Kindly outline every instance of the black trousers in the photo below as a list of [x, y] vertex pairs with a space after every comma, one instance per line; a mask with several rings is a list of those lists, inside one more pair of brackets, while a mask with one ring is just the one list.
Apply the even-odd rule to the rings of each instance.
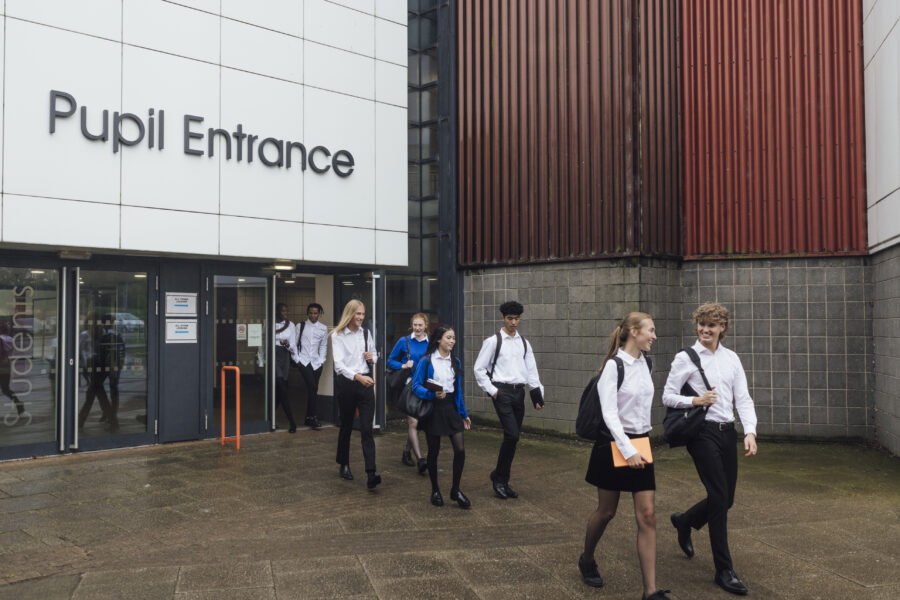
[[322, 369], [321, 365], [318, 369], [313, 369], [311, 365], [303, 365], [301, 362], [298, 367], [306, 387], [307, 393], [307, 403], [306, 418], [317, 417], [317, 404], [318, 396], [317, 392]]
[[525, 410], [524, 403], [525, 391], [524, 387], [514, 389], [503, 386], [498, 386], [498, 392], [493, 401], [494, 407], [503, 429], [503, 440], [499, 450], [496, 468], [490, 477], [494, 482], [509, 483], [511, 466], [519, 438]]
[[275, 395], [276, 404], [280, 404], [282, 407], [291, 427], [295, 427], [296, 423], [292, 411], [289, 393], [289, 379], [286, 377], [276, 377], [276, 397]]
[[706, 422], [698, 437], [686, 447], [693, 460], [699, 476], [707, 491], [707, 497], [696, 504], [685, 512], [685, 519], [693, 528], [698, 530], [708, 523], [710, 540], [716, 570], [732, 569], [733, 565], [727, 541], [727, 511], [733, 506], [737, 477], [737, 445], [736, 433], [733, 427], [726, 431], [720, 431], [716, 423]]
[[349, 464], [349, 447], [355, 413], [359, 410], [359, 420], [362, 450], [367, 474], [376, 472], [375, 455], [375, 446], [373, 432], [373, 421], [375, 405], [374, 387], [366, 387], [362, 384], [354, 380], [349, 380], [341, 375], [335, 375], [336, 398], [338, 403], [340, 415], [340, 425], [336, 457], [336, 462], [342, 465]]

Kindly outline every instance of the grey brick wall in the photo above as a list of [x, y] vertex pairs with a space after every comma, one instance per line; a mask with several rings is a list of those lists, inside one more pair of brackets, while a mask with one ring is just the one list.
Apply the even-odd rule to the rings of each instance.
[[[653, 412], [654, 425], [660, 424], [665, 411], [658, 399], [675, 351], [695, 341], [690, 316], [699, 303], [712, 299], [729, 307], [733, 318], [726, 344], [741, 355], [757, 409], [760, 433], [799, 437], [875, 439], [875, 377], [871, 367], [876, 352], [872, 334], [873, 300], [872, 270], [864, 257], [702, 261], [681, 264], [675, 261], [636, 259], [492, 268], [469, 271], [465, 274], [467, 404], [474, 415], [495, 420], [492, 403], [475, 384], [471, 369], [484, 338], [501, 328], [498, 305], [508, 299], [518, 300], [527, 307], [520, 330], [533, 344], [549, 402], [544, 412], [526, 411], [526, 426], [572, 433], [581, 390], [598, 367], [610, 332], [627, 311], [640, 310], [653, 314], [660, 339], [653, 351], [657, 398]], [[881, 392], [890, 409], [879, 409], [893, 426], [893, 441], [897, 443], [897, 379], [892, 379], [892, 391]], [[893, 284], [885, 284], [883, 295], [900, 296], [900, 259], [883, 260], [893, 267]], [[895, 374], [900, 346], [895, 334], [886, 351]]]
[[874, 311], [873, 320], [874, 354], [874, 375], [875, 385], [874, 394], [876, 435], [878, 441], [896, 455], [900, 455], [900, 244], [871, 257], [874, 285]]

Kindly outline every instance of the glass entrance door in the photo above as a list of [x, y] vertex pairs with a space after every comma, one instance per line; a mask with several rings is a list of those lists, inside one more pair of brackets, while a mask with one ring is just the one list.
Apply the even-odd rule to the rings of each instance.
[[[235, 366], [240, 369], [241, 409], [241, 433], [261, 432], [267, 430], [270, 413], [267, 390], [268, 340], [267, 310], [268, 294], [268, 281], [266, 277], [215, 275], [213, 279], [213, 358], [214, 370], [212, 408], [213, 418], [208, 431], [219, 434], [221, 426], [221, 369], [225, 366]], [[235, 386], [233, 373], [226, 373], [226, 435], [234, 435], [235, 411]]]
[[59, 270], [46, 268], [4, 268], [0, 269], [0, 395], [0, 459], [53, 452], [59, 437], [59, 408], [57, 397]]
[[111, 438], [130, 436], [153, 438], [155, 434], [148, 423], [153, 423], [147, 412], [156, 412], [149, 402], [148, 368], [149, 296], [147, 272], [116, 271], [76, 269], [76, 300], [77, 324], [74, 391], [76, 402], [75, 420], [76, 432], [73, 447], [83, 449], [131, 443], [125, 440], [112, 441]]

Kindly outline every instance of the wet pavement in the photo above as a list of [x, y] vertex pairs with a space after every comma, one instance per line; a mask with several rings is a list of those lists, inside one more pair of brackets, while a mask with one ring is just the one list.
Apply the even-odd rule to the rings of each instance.
[[[385, 481], [375, 492], [367, 492], [358, 435], [353, 435], [351, 451], [354, 482], [340, 480], [334, 460], [337, 429], [243, 437], [241, 452], [210, 441], [0, 463], [0, 599], [104, 599], [483, 598], [577, 598], [640, 599], [641, 591], [632, 503], [625, 493], [596, 554], [606, 586], [598, 590], [582, 585], [576, 565], [586, 520], [596, 501], [596, 490], [583, 481], [590, 445], [556, 438], [523, 437], [513, 467], [513, 483], [521, 498], [504, 501], [493, 498], [489, 481], [501, 433], [483, 428], [466, 434], [467, 459], [462, 488], [474, 505], [466, 512], [449, 501], [451, 447], [445, 440], [439, 462], [445, 507], [431, 507], [429, 481], [399, 461], [406, 437], [400, 432], [376, 436], [379, 470]], [[736, 569], [755, 599], [884, 599], [900, 597], [900, 459], [860, 445], [762, 443], [758, 458], [741, 458], [736, 503], [729, 515], [730, 542]], [[696, 556], [689, 561], [678, 548], [668, 515], [703, 497], [702, 486], [684, 449], [657, 448], [658, 583], [678, 599], [730, 598], [716, 586], [706, 529], [693, 534]]]

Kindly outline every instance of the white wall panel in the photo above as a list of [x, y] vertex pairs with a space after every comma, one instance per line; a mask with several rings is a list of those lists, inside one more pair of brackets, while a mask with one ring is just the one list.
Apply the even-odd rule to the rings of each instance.
[[302, 259], [302, 224], [262, 219], [222, 216], [220, 220], [220, 254], [225, 256], [248, 257], [266, 257], [298, 260]]
[[293, 0], [265, 0], [264, 2], [243, 0], [222, 0], [221, 7], [223, 16], [302, 38], [303, 26], [303, 1]]
[[217, 15], [220, 14], [220, 0], [167, 0], [167, 1], [187, 7], [192, 8]]
[[303, 42], [300, 38], [227, 19], [222, 19], [222, 65], [300, 83], [303, 79]]
[[304, 220], [313, 223], [341, 225], [356, 227], [375, 227], [375, 147], [374, 102], [309, 88], [305, 91], [304, 120], [304, 135], [310, 147], [314, 144], [326, 146], [332, 153], [344, 148], [353, 155], [355, 162], [354, 172], [347, 178], [336, 177], [333, 172], [314, 177], [308, 173], [304, 180]]
[[205, 122], [191, 125], [192, 131], [206, 133], [209, 127], [219, 127], [219, 67], [158, 52], [126, 46], [124, 52], [123, 107], [146, 118], [148, 107], [165, 110], [165, 146], [163, 150], [150, 149], [144, 144], [122, 150], [122, 204], [215, 213], [219, 210], [219, 157], [208, 158], [206, 140], [192, 140], [191, 147], [204, 150], [204, 156], [186, 155], [183, 150], [184, 114], [203, 117]]
[[220, 17], [210, 14], [161, 0], [123, 0], [123, 39], [125, 43], [204, 61], [218, 63], [220, 54]]
[[122, 8], [122, 0], [91, 0], [89, 10], [83, 4], [69, 0], [6, 0], [6, 15], [70, 30], [119, 41], [121, 40], [122, 24], [121, 20]]
[[375, 235], [376, 257], [376, 263], [384, 265], [399, 265], [406, 266], [408, 258], [408, 238], [406, 233], [376, 230]]
[[[336, 177], [332, 174], [318, 175], [308, 169], [304, 172], [301, 168], [299, 151], [292, 152], [292, 168], [267, 166], [260, 161], [257, 153], [260, 143], [267, 137], [285, 141], [305, 142], [303, 132], [303, 91], [300, 85], [224, 68], [222, 74], [222, 123], [224, 130], [233, 131], [239, 122], [244, 132], [259, 136], [254, 146], [253, 161], [248, 161], [246, 140], [243, 145], [243, 161], [237, 162], [237, 147], [232, 137], [232, 160], [225, 160], [224, 140], [220, 144], [218, 154], [221, 159], [221, 213], [294, 221], [301, 221], [303, 213], [303, 178], [318, 177]], [[271, 144], [267, 144], [266, 157], [275, 161], [277, 154]]]
[[70, 246], [93, 248], [119, 248], [119, 221], [120, 207], [115, 205], [3, 194], [3, 242], [49, 245], [53, 247]]
[[219, 217], [214, 215], [167, 210], [122, 206], [122, 247], [127, 249], [190, 254], [214, 255], [218, 253]]
[[374, 57], [374, 16], [344, 7], [325, 0], [304, 0], [304, 35], [305, 39], [340, 48], [368, 56]]
[[[88, 129], [99, 133], [103, 109], [109, 110], [110, 130], [113, 112], [120, 110], [121, 45], [113, 42], [7, 18], [6, 25], [4, 167], [4, 191], [8, 193], [118, 203], [120, 154], [113, 151], [111, 142], [90, 141], [82, 136], [78, 110], [72, 117], [57, 120], [56, 133], [49, 134], [49, 92], [54, 89], [72, 94], [79, 106], [86, 106]], [[64, 109], [68, 104], [60, 99], [59, 108]]]
[[376, 19], [375, 24], [375, 58], [395, 63], [405, 67], [408, 63], [408, 49], [407, 26], [382, 19]]
[[375, 0], [330, 0], [330, 1], [348, 8], [370, 14], [375, 14]]
[[409, 196], [407, 170], [408, 166], [408, 150], [405, 129], [407, 122], [407, 113], [405, 109], [378, 103], [376, 107], [375, 118], [375, 145], [376, 165], [375, 188], [375, 206], [376, 228], [406, 232], [408, 228], [407, 204]]
[[864, 22], [864, 65], [867, 65], [877, 51], [900, 18], [900, 3], [895, 0], [880, 0], [874, 4], [870, 13]]
[[407, 68], [388, 63], [381, 61], [376, 61], [375, 70], [375, 99], [380, 102], [385, 102], [406, 108], [408, 103]]
[[335, 91], [367, 99], [375, 99], [375, 59], [312, 42], [304, 42], [304, 81], [307, 85], [331, 91]]
[[900, 243], [900, 228], [898, 224], [900, 220], [900, 190], [896, 190], [890, 195], [871, 208], [868, 213], [869, 227], [869, 236], [868, 240], [870, 249], [873, 253], [893, 245]]
[[[395, 22], [406, 26], [407, 22], [407, 3], [396, 0], [375, 0], [375, 13], [377, 17]], [[404, 45], [407, 43], [404, 40]]]
[[305, 223], [303, 236], [304, 260], [312, 262], [367, 263], [375, 263], [375, 231], [371, 229], [359, 229], [355, 228], [320, 225]]

